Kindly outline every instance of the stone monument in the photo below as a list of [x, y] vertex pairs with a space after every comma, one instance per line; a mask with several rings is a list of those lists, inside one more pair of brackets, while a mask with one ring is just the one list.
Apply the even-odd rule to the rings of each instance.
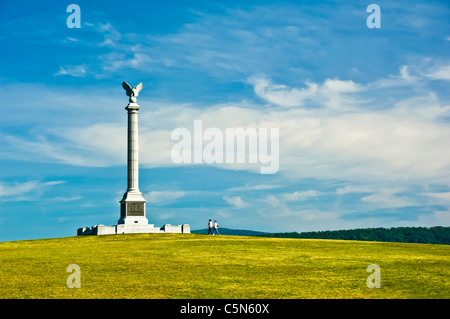
[[129, 98], [129, 103], [125, 109], [128, 111], [128, 140], [127, 147], [128, 153], [127, 157], [128, 179], [127, 189], [120, 203], [120, 217], [118, 224], [138, 226], [147, 225], [148, 221], [146, 217], [145, 206], [146, 201], [139, 190], [139, 182], [138, 139], [138, 111], [140, 107], [137, 103], [137, 97], [139, 92], [142, 88], [142, 83], [133, 88], [125, 82], [121, 83]]
[[132, 87], [127, 83], [123, 81], [122, 85], [129, 97], [129, 103], [125, 108], [128, 113], [127, 172], [128, 179], [127, 188], [120, 203], [120, 217], [118, 221], [118, 225], [112, 226], [96, 225], [91, 228], [86, 227], [77, 229], [77, 235], [95, 235], [112, 234], [135, 233], [190, 233], [190, 226], [186, 224], [175, 226], [168, 224], [161, 227], [154, 227], [154, 224], [148, 224], [148, 220], [146, 216], [146, 201], [139, 189], [138, 128], [138, 111], [140, 107], [137, 102], [137, 97], [142, 87], [142, 83], [139, 83], [136, 87]]

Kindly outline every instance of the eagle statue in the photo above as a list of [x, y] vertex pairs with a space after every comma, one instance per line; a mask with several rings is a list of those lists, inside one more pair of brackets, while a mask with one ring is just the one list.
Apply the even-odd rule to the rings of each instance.
[[138, 96], [139, 92], [142, 88], [142, 82], [137, 85], [136, 87], [132, 87], [127, 83], [124, 81], [122, 84], [123, 87], [126, 91], [126, 95], [130, 97], [129, 100], [129, 102], [136, 103], [137, 101], [136, 97]]

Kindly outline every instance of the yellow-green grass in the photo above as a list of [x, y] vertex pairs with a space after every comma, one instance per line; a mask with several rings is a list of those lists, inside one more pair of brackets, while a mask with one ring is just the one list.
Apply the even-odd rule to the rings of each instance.
[[[181, 234], [135, 234], [128, 235], [88, 236], [9, 242], [0, 242], [0, 298], [270, 298], [450, 298], [450, 246], [442, 245], [326, 240], [297, 239]], [[381, 270], [381, 288], [368, 288], [366, 282], [369, 275], [366, 271], [369, 264], [378, 264]], [[70, 274], [66, 270], [69, 264], [78, 264], [81, 270], [81, 288], [67, 288], [66, 281]]]

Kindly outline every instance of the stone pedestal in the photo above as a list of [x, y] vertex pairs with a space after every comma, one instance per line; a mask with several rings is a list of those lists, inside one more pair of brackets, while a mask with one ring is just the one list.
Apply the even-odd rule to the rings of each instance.
[[120, 217], [117, 224], [135, 225], [139, 225], [148, 224], [148, 220], [146, 217], [146, 208], [145, 204], [146, 202], [141, 193], [135, 196], [130, 196], [129, 197], [130, 193], [125, 193], [124, 198], [120, 202]]

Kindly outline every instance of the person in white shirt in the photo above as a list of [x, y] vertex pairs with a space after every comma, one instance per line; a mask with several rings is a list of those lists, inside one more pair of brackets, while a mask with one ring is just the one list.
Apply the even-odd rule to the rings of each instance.
[[211, 220], [212, 219], [209, 219], [208, 228], [208, 235], [212, 235], [213, 233], [213, 224]]
[[219, 226], [216, 220], [214, 222], [213, 231], [213, 235], [215, 234], [219, 235], [219, 234], [218, 230]]

